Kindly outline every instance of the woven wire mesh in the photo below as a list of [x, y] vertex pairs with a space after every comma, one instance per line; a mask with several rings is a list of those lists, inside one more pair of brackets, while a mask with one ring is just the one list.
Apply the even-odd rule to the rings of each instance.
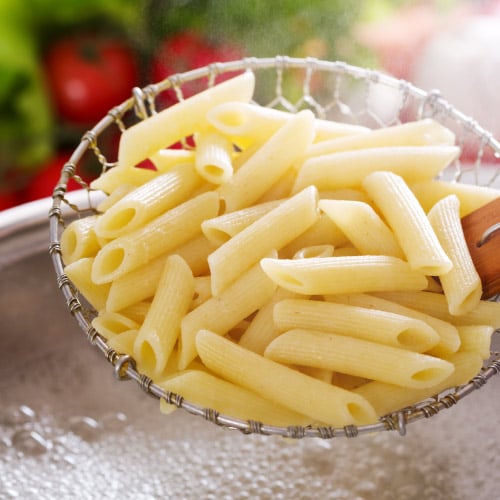
[[[452, 388], [414, 405], [384, 416], [372, 425], [348, 426], [340, 428], [306, 426], [276, 427], [259, 422], [237, 419], [197, 405], [156, 385], [153, 380], [137, 370], [135, 360], [129, 355], [118, 352], [108, 346], [106, 339], [91, 326], [97, 312], [90, 307], [66, 275], [61, 252], [60, 235], [71, 219], [95, 213], [100, 194], [92, 190], [80, 174], [81, 164], [93, 162], [98, 172], [103, 173], [116, 165], [117, 148], [109, 148], [104, 138], [109, 134], [119, 134], [129, 127], [190, 94], [212, 86], [225, 77], [250, 70], [256, 75], [255, 104], [293, 112], [309, 108], [320, 118], [378, 128], [431, 117], [452, 130], [462, 153], [440, 177], [451, 181], [500, 188], [500, 143], [471, 118], [463, 114], [442, 98], [437, 91], [426, 92], [403, 80], [398, 80], [380, 72], [349, 65], [345, 63], [277, 56], [263, 59], [250, 58], [226, 63], [217, 63], [181, 74], [174, 75], [161, 82], [133, 89], [131, 98], [114, 108], [93, 128], [86, 132], [62, 170], [60, 179], [53, 192], [53, 203], [49, 213], [50, 251], [59, 287], [66, 300], [67, 307], [89, 340], [113, 366], [113, 374], [120, 380], [133, 380], [148, 394], [220, 426], [244, 432], [293, 438], [314, 437], [324, 438], [351, 437], [380, 431], [395, 430], [404, 435], [408, 423], [435, 415], [481, 387], [494, 375], [500, 372], [500, 353], [493, 352], [479, 373], [467, 384]], [[76, 183], [89, 194], [85, 206], [71, 205], [66, 197], [69, 183]], [[69, 204], [75, 217], [63, 216], [62, 208]]]

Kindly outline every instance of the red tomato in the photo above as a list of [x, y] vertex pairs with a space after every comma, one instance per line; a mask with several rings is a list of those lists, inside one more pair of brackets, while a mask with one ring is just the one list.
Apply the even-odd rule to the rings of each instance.
[[133, 51], [125, 42], [113, 39], [81, 35], [61, 40], [52, 45], [46, 55], [45, 66], [48, 83], [56, 110], [62, 119], [72, 123], [86, 125], [96, 123], [114, 106], [119, 104], [131, 96], [132, 88], [139, 84], [139, 72]]

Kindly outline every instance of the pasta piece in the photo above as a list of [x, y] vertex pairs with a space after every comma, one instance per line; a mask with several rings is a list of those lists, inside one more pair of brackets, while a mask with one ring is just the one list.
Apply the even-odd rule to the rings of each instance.
[[332, 372], [331, 379], [331, 383], [336, 386], [343, 388], [347, 390], [352, 390], [362, 386], [371, 380], [364, 378], [346, 374], [338, 372]]
[[165, 173], [180, 164], [194, 164], [195, 158], [195, 152], [191, 150], [172, 148], [165, 148], [158, 151], [151, 155], [150, 160], [153, 164], [159, 173]]
[[138, 324], [142, 324], [147, 313], [151, 305], [151, 302], [144, 300], [145, 301], [138, 302], [120, 310], [120, 314], [138, 323]]
[[100, 311], [105, 308], [107, 298], [110, 288], [110, 284], [103, 284], [99, 285], [94, 283], [90, 277], [94, 258], [90, 257], [80, 259], [64, 267], [64, 272], [79, 291], [96, 311]]
[[138, 333], [137, 329], [122, 332], [107, 339], [107, 343], [110, 348], [121, 354], [126, 354], [133, 357], [133, 349], [134, 343]]
[[318, 217], [317, 202], [317, 192], [314, 187], [310, 187], [284, 202], [241, 231], [214, 251], [208, 258], [208, 262], [212, 278], [212, 295], [217, 295], [246, 270], [257, 262], [272, 250], [281, 248], [312, 226]]
[[196, 337], [196, 347], [203, 362], [209, 369], [221, 377], [235, 384], [255, 392], [266, 399], [270, 400], [319, 422], [333, 426], [358, 425], [372, 423], [376, 420], [375, 412], [365, 399], [350, 392], [331, 385], [274, 362], [239, 346], [226, 339], [207, 330], [201, 330]]
[[405, 307], [397, 303], [376, 296], [364, 294], [355, 294], [343, 295], [341, 294], [325, 297], [325, 300], [332, 301], [349, 305], [384, 311], [416, 319], [425, 323], [432, 327], [435, 332], [439, 335], [439, 342], [426, 353], [428, 354], [440, 357], [444, 357], [454, 353], [459, 349], [461, 343], [459, 334], [457, 328], [451, 324], [447, 322], [411, 308]]
[[319, 190], [324, 190], [346, 188], [357, 188], [361, 187], [363, 179], [372, 172], [383, 170], [391, 171], [400, 175], [408, 182], [414, 182], [432, 179], [454, 160], [459, 155], [459, 148], [454, 146], [400, 146], [396, 147], [385, 147], [348, 151], [314, 157], [306, 160], [299, 170], [294, 188], [294, 193], [311, 184], [316, 185]]
[[335, 152], [368, 148], [400, 146], [454, 145], [455, 141], [455, 136], [451, 130], [430, 118], [419, 120], [373, 130], [363, 134], [358, 134], [322, 141], [311, 146], [306, 153], [308, 157], [330, 154]]
[[255, 393], [206, 372], [195, 370], [186, 370], [158, 382], [158, 385], [164, 389], [183, 396], [187, 400], [197, 404], [202, 407], [215, 409], [219, 413], [244, 420], [252, 420], [271, 425], [283, 426], [294, 425], [307, 425], [311, 424], [311, 419], [290, 410], [274, 402], [265, 399]]
[[461, 341], [460, 351], [470, 351], [478, 353], [481, 357], [481, 358], [485, 360], [489, 358], [491, 354], [490, 350], [491, 348], [491, 339], [494, 332], [494, 328], [488, 325], [463, 325], [457, 327]]
[[265, 351], [264, 356], [279, 363], [290, 363], [328, 369], [356, 376], [410, 388], [423, 388], [433, 386], [441, 382], [453, 372], [454, 368], [452, 364], [439, 358], [356, 338], [313, 330], [293, 329], [284, 333], [271, 342]]
[[140, 328], [134, 346], [134, 358], [141, 363], [145, 372], [153, 377], [158, 377], [164, 370], [171, 355], [180, 333], [181, 321], [188, 310], [193, 298], [194, 290], [194, 281], [190, 268], [182, 258], [176, 255], [167, 257], [152, 303]]
[[67, 226], [61, 236], [61, 251], [63, 260], [65, 264], [70, 264], [80, 259], [88, 257], [95, 257], [100, 248], [95, 232], [95, 224], [97, 220], [97, 216], [89, 216], [76, 219]]
[[281, 128], [236, 171], [232, 177], [217, 189], [225, 207], [225, 212], [229, 212], [250, 206], [258, 200], [274, 184], [279, 180], [312, 142], [314, 135], [314, 114], [308, 110], [303, 110], [295, 115]]
[[294, 183], [296, 178], [296, 174], [295, 170], [292, 164], [292, 168], [288, 169], [256, 202], [256, 204], [264, 203], [268, 202], [282, 199], [290, 197]]
[[452, 268], [452, 263], [444, 251], [425, 213], [403, 179], [399, 176], [390, 172], [376, 172], [367, 176], [363, 183], [364, 188], [375, 202], [392, 229], [400, 245], [403, 250], [412, 269], [417, 270], [427, 275], [438, 276], [445, 274]]
[[418, 402], [434, 396], [446, 389], [463, 384], [474, 377], [480, 370], [482, 366], [482, 362], [481, 358], [477, 353], [471, 352], [458, 352], [448, 358], [448, 362], [453, 363], [455, 368], [452, 374], [438, 384], [424, 389], [414, 389], [381, 382], [373, 381], [353, 390], [357, 394], [367, 399], [375, 409], [378, 416], [382, 416], [387, 414], [413, 405]]
[[313, 258], [322, 257], [332, 257], [334, 253], [334, 249], [333, 245], [312, 245], [314, 246], [309, 246], [301, 249], [294, 254], [293, 259]]
[[173, 208], [150, 222], [145, 226], [112, 241], [102, 248], [95, 258], [92, 270], [92, 278], [94, 282], [101, 283], [110, 282], [143, 265], [158, 256], [171, 250], [195, 237], [200, 231], [200, 224], [206, 219], [216, 215], [219, 208], [219, 200], [216, 192], [208, 192], [187, 201]]
[[209, 109], [218, 104], [228, 101], [250, 101], [254, 92], [255, 75], [248, 71], [244, 73], [205, 90], [171, 106], [126, 129], [121, 135], [118, 153], [118, 168], [127, 168], [135, 165], [162, 149], [171, 145], [201, 129], [207, 124], [206, 115]]
[[320, 191], [320, 200], [337, 200], [356, 201], [370, 204], [370, 200], [364, 191], [360, 189], [356, 189], [344, 188], [346, 189], [324, 190]]
[[483, 291], [480, 277], [476, 270], [468, 249], [461, 223], [458, 197], [450, 195], [437, 202], [428, 214], [428, 218], [444, 250], [450, 259], [453, 265], [452, 269], [444, 274], [440, 275], [440, 282], [447, 300], [450, 313], [456, 315], [464, 314], [475, 308], [481, 299]]
[[377, 293], [377, 295], [405, 306], [411, 308], [418, 310], [441, 319], [457, 326], [464, 325], [489, 325], [496, 329], [500, 327], [500, 303], [482, 300], [474, 309], [467, 314], [456, 316], [449, 313], [447, 300], [444, 295], [436, 293], [423, 291], [417, 292], [409, 292], [391, 292]]
[[233, 150], [233, 146], [230, 140], [225, 136], [218, 132], [210, 130], [197, 133], [195, 137], [196, 148], [195, 153], [195, 164], [196, 170], [202, 178], [211, 183], [219, 185], [228, 181], [233, 174], [232, 156]]
[[340, 200], [320, 200], [318, 205], [321, 210], [328, 215], [347, 237], [352, 244], [363, 254], [380, 255], [389, 255], [400, 258], [404, 257], [403, 253], [392, 232], [377, 214], [371, 206], [366, 203], [356, 201]]
[[97, 205], [96, 209], [98, 213], [103, 213], [113, 206], [114, 204], [136, 188], [136, 186], [129, 184], [124, 184], [119, 186], [115, 189], [103, 200]]
[[131, 319], [119, 313], [113, 313], [104, 311], [92, 320], [91, 324], [98, 332], [100, 334], [107, 339], [112, 338], [113, 336], [121, 334], [126, 331], [131, 330], [136, 330], [139, 328], [139, 324]]
[[128, 169], [114, 167], [109, 169], [100, 175], [90, 183], [90, 187], [95, 190], [100, 190], [108, 194], [112, 193], [122, 185], [131, 185], [137, 187], [149, 181], [158, 175], [158, 172], [154, 170], [142, 168], [126, 168]]
[[274, 307], [273, 318], [276, 328], [282, 332], [293, 329], [315, 330], [349, 336], [399, 348], [419, 352], [427, 351], [438, 343], [439, 336], [434, 329], [423, 321], [390, 312], [337, 303], [332, 303], [314, 300], [296, 299], [289, 299], [278, 302]]
[[201, 185], [202, 180], [191, 165], [183, 164], [176, 167], [167, 173], [158, 176], [127, 194], [106, 211], [98, 220], [95, 226], [95, 231], [98, 236], [105, 238], [116, 238], [128, 233], [142, 226], [168, 210], [185, 201], [196, 188]]
[[432, 180], [428, 180], [410, 184], [409, 186], [423, 208], [427, 212], [441, 199], [449, 195], [454, 194], [460, 199], [460, 216], [461, 218], [492, 201], [500, 196], [500, 192], [496, 189], [470, 184]]
[[194, 293], [192, 302], [190, 308], [192, 310], [199, 306], [210, 298], [211, 298], [211, 280], [210, 276], [200, 276], [194, 278]]
[[261, 308], [272, 296], [276, 287], [272, 281], [265, 275], [257, 263], [244, 273], [218, 296], [210, 298], [188, 313], [183, 319], [181, 325], [179, 369], [185, 369], [188, 365], [197, 355], [195, 344], [196, 333], [202, 329], [209, 329], [220, 335], [224, 335], [255, 311]]
[[264, 258], [261, 262], [262, 268], [277, 285], [300, 294], [316, 295], [393, 290], [423, 290], [427, 285], [427, 281], [424, 275], [411, 269], [405, 261], [389, 256], [364, 256], [353, 256], [327, 257], [304, 259], [278, 259]]
[[302, 373], [311, 377], [317, 379], [326, 383], [331, 384], [332, 380], [333, 372], [330, 370], [319, 368], [311, 367], [299, 366], [293, 368], [296, 369]]

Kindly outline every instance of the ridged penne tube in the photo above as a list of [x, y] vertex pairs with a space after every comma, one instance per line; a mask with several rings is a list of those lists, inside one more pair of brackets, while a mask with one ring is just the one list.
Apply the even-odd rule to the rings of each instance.
[[376, 419], [375, 412], [365, 399], [350, 392], [336, 387], [269, 360], [207, 330], [201, 330], [196, 337], [196, 347], [204, 364], [212, 371], [224, 379], [253, 391], [265, 398], [309, 417], [314, 421], [333, 426], [358, 425], [374, 423]]
[[218, 191], [225, 207], [225, 212], [229, 212], [250, 206], [262, 197], [262, 195], [278, 181], [312, 142], [314, 135], [314, 114], [308, 110], [303, 110], [295, 115], [252, 155], [234, 174], [230, 179], [219, 187]]
[[195, 153], [195, 167], [200, 177], [211, 183], [218, 185], [228, 181], [233, 174], [232, 156], [233, 150], [232, 142], [225, 136], [219, 132], [211, 130], [198, 132], [195, 137], [196, 146]]
[[461, 223], [459, 201], [456, 195], [449, 195], [435, 204], [428, 214], [428, 218], [445, 252], [454, 266], [447, 272], [440, 276], [440, 282], [447, 300], [450, 313], [456, 315], [464, 314], [475, 308], [481, 299], [482, 293], [481, 279], [476, 270], [468, 249]]
[[273, 249], [280, 249], [292, 241], [315, 223], [318, 218], [317, 201], [317, 192], [314, 187], [310, 187], [281, 203], [281, 204], [241, 231], [214, 251], [208, 258], [208, 262], [212, 278], [212, 292], [214, 296], [220, 293], [243, 272], [261, 259]]
[[[219, 105], [211, 109], [207, 115], [207, 120], [217, 129], [238, 141], [240, 139], [252, 143], [266, 140], [293, 117], [292, 113], [285, 111], [259, 106], [251, 103], [233, 102], [227, 102]], [[364, 127], [326, 120], [316, 119], [315, 124], [316, 135], [320, 141], [329, 138], [362, 133], [368, 130]]]
[[216, 192], [207, 192], [185, 202], [173, 208], [136, 230], [112, 241], [102, 248], [95, 258], [92, 270], [92, 278], [94, 282], [99, 283], [110, 282], [137, 268], [158, 256], [190, 240], [200, 232], [200, 226], [204, 219], [216, 216], [219, 209], [219, 200]]
[[410, 182], [432, 179], [454, 160], [459, 155], [459, 148], [454, 146], [400, 146], [396, 147], [385, 147], [348, 151], [314, 157], [306, 160], [300, 168], [294, 188], [294, 193], [308, 185], [314, 184], [321, 190], [348, 188], [359, 188], [362, 184], [363, 179], [372, 172], [383, 170], [397, 173]]
[[219, 335], [224, 335], [244, 319], [264, 305], [272, 296], [276, 287], [272, 281], [268, 278], [257, 263], [245, 272], [222, 292], [218, 296], [210, 298], [188, 313], [183, 319], [181, 325], [179, 368], [184, 370], [197, 354], [195, 344], [196, 333], [202, 329], [209, 329]]
[[194, 278], [194, 292], [193, 299], [190, 306], [190, 309], [194, 309], [203, 303], [211, 297], [211, 280], [210, 276], [199, 276]]
[[251, 321], [245, 332], [238, 341], [239, 345], [258, 354], [263, 354], [268, 344], [281, 333], [276, 327], [273, 318], [273, 314], [274, 306], [282, 300], [297, 297], [296, 294], [285, 289], [278, 287], [269, 301], [259, 309]]
[[439, 335], [432, 327], [420, 320], [389, 312], [338, 303], [325, 302], [316, 300], [290, 299], [280, 301], [274, 306], [273, 315], [273, 320], [276, 327], [280, 332], [295, 329], [315, 330], [349, 336], [416, 352], [423, 352], [427, 351], [439, 342]]
[[417, 198], [425, 211], [428, 212], [438, 201], [446, 196], [453, 194], [457, 196], [460, 202], [460, 217], [462, 218], [477, 209], [499, 197], [499, 190], [483, 186], [477, 186], [473, 184], [467, 184], [459, 182], [451, 182], [435, 180], [428, 180], [409, 184], [410, 188]]
[[483, 300], [471, 311], [463, 315], [456, 316], [449, 313], [447, 300], [442, 294], [424, 291], [414, 292], [408, 291], [406, 292], [385, 292], [381, 294], [377, 293], [381, 297], [418, 310], [441, 319], [455, 325], [473, 325], [484, 324], [492, 326], [496, 329], [500, 327], [500, 303]]
[[157, 171], [149, 169], [132, 167], [126, 169], [114, 167], [102, 173], [95, 179], [91, 182], [90, 187], [95, 190], [100, 190], [108, 194], [113, 193], [118, 188], [123, 185], [132, 185], [137, 187], [145, 183], [159, 175]]
[[391, 255], [402, 259], [404, 255], [393, 233], [382, 220], [372, 207], [366, 203], [356, 201], [342, 200], [320, 200], [318, 204], [319, 208], [336, 224], [347, 237], [352, 244], [363, 254], [372, 255]]
[[315, 246], [310, 246], [302, 248], [294, 254], [292, 258], [295, 259], [313, 258], [320, 257], [332, 257], [334, 253], [334, 245], [313, 245]]
[[261, 260], [261, 265], [265, 272], [280, 286], [300, 294], [317, 295], [343, 293], [353, 293], [392, 290], [421, 290], [426, 287], [427, 281], [424, 275], [411, 269], [407, 262], [397, 258], [388, 256], [374, 256], [363, 255], [355, 256], [326, 257], [305, 259], [277, 259], [265, 258]]
[[67, 276], [89, 303], [96, 311], [100, 311], [105, 308], [108, 294], [110, 289], [110, 284], [108, 283], [99, 285], [94, 283], [91, 279], [91, 271], [94, 259], [91, 257], [80, 259], [64, 267], [64, 271]]
[[434, 317], [417, 310], [406, 307], [394, 302], [375, 296], [367, 294], [353, 294], [343, 295], [342, 294], [323, 297], [328, 301], [333, 301], [339, 303], [388, 312], [416, 319], [425, 323], [432, 327], [439, 337], [439, 342], [426, 353], [428, 354], [440, 357], [444, 357], [454, 353], [459, 349], [461, 343], [459, 334], [457, 328], [450, 323]]
[[184, 164], [178, 166], [166, 173], [158, 176], [127, 194], [100, 216], [95, 226], [95, 231], [98, 236], [105, 238], [116, 238], [128, 233], [142, 226], [168, 210], [185, 201], [189, 196], [202, 182], [201, 177], [197, 174], [192, 165]]
[[248, 102], [252, 98], [255, 84], [255, 75], [248, 71], [244, 73], [198, 93], [165, 109], [126, 129], [121, 135], [118, 153], [118, 168], [124, 168], [134, 166], [160, 150], [171, 145], [201, 129], [207, 125], [206, 116], [209, 109], [218, 104], [229, 101], [241, 101]]
[[73, 220], [65, 229], [61, 236], [61, 249], [63, 261], [66, 265], [86, 257], [95, 257], [100, 248], [100, 245], [96, 236], [95, 230], [95, 226], [98, 216], [88, 216]]
[[311, 146], [306, 153], [308, 157], [318, 156], [335, 152], [368, 148], [400, 146], [454, 145], [455, 141], [455, 136], [453, 132], [436, 121], [430, 118], [419, 120], [373, 130], [363, 134], [359, 134], [322, 141]]
[[133, 349], [134, 343], [138, 333], [137, 328], [132, 330], [128, 330], [107, 339], [107, 343], [110, 348], [114, 349], [117, 353], [124, 354], [128, 354], [129, 356], [133, 356]]
[[92, 320], [92, 326], [102, 335], [107, 339], [129, 330], [136, 330], [139, 328], [139, 324], [131, 319], [119, 313], [112, 313], [107, 311], [103, 311]]
[[136, 189], [136, 186], [129, 184], [124, 184], [119, 186], [115, 189], [97, 205], [96, 210], [100, 213], [104, 213], [127, 194]]
[[410, 388], [424, 388], [438, 384], [450, 375], [454, 369], [452, 364], [439, 358], [357, 338], [312, 330], [300, 329], [293, 329], [284, 333], [271, 342], [265, 351], [264, 356], [279, 363], [304, 365], [328, 369], [356, 376], [384, 382]]
[[135, 303], [120, 310], [120, 314], [138, 323], [138, 324], [142, 324], [147, 313], [151, 305], [151, 301], [144, 300], [143, 301]]
[[458, 352], [448, 358], [448, 362], [452, 363], [455, 369], [451, 375], [438, 384], [428, 388], [422, 389], [414, 389], [375, 381], [365, 384], [360, 387], [352, 390], [357, 394], [362, 396], [368, 400], [374, 408], [378, 416], [382, 416], [395, 411], [399, 410], [436, 395], [446, 389], [467, 383], [471, 379], [479, 372], [482, 366], [482, 362], [481, 358], [477, 353], [471, 352]]
[[151, 155], [150, 160], [153, 164], [159, 173], [164, 173], [169, 171], [173, 168], [180, 164], [194, 164], [195, 158], [195, 152], [191, 150], [172, 148], [164, 148]]
[[460, 351], [469, 351], [476, 352], [485, 360], [489, 358], [491, 354], [491, 339], [494, 332], [494, 328], [488, 325], [463, 325], [457, 327], [461, 341]]
[[265, 399], [253, 392], [217, 377], [209, 373], [197, 370], [186, 370], [159, 381], [158, 385], [164, 389], [183, 396], [186, 400], [195, 403], [204, 408], [212, 408], [222, 414], [241, 419], [258, 421], [271, 425], [283, 426], [294, 425], [311, 425], [311, 419], [290, 410], [274, 402]]
[[201, 225], [202, 231], [207, 238], [216, 245], [221, 245], [241, 231], [279, 205], [283, 200], [277, 200], [250, 206], [246, 208], [220, 215], [214, 218], [206, 220]]
[[452, 262], [443, 249], [424, 211], [402, 177], [390, 172], [382, 171], [373, 173], [366, 177], [363, 183], [364, 188], [380, 210], [387, 221], [406, 256], [411, 268], [427, 275], [438, 276], [445, 274], [452, 268]]
[[140, 328], [134, 346], [134, 358], [140, 362], [146, 372], [157, 378], [164, 370], [179, 336], [181, 327], [181, 320], [187, 312], [193, 298], [194, 290], [194, 280], [190, 268], [182, 258], [176, 255], [167, 257], [152, 303]]

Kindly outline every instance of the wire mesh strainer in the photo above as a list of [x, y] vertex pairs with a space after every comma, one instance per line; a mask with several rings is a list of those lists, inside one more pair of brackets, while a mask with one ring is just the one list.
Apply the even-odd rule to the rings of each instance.
[[[256, 76], [255, 102], [263, 106], [295, 112], [305, 108], [313, 110], [317, 117], [376, 128], [399, 124], [407, 121], [431, 117], [453, 131], [463, 154], [443, 173], [443, 178], [453, 181], [499, 188], [500, 144], [472, 119], [466, 116], [442, 99], [438, 92], [426, 92], [405, 81], [395, 79], [382, 73], [338, 62], [294, 58], [278, 56], [274, 58], [248, 58], [237, 61], [216, 64], [173, 76], [161, 82], [133, 90], [131, 98], [113, 109], [93, 128], [86, 132], [62, 170], [61, 177], [53, 192], [53, 204], [49, 213], [50, 229], [50, 253], [55, 269], [58, 285], [66, 300], [68, 309], [87, 336], [90, 343], [98, 348], [112, 365], [115, 377], [120, 380], [133, 380], [148, 394], [222, 427], [239, 430], [245, 433], [255, 433], [293, 438], [312, 437], [330, 438], [339, 436], [350, 437], [386, 430], [396, 430], [402, 435], [406, 433], [406, 424], [432, 416], [456, 403], [485, 384], [492, 376], [500, 371], [500, 354], [493, 353], [480, 372], [466, 385], [450, 388], [432, 398], [384, 416], [372, 425], [355, 426], [351, 425], [340, 428], [306, 426], [277, 427], [261, 422], [241, 420], [195, 404], [184, 399], [182, 395], [166, 391], [153, 382], [151, 378], [137, 371], [135, 360], [129, 355], [117, 352], [108, 345], [105, 338], [91, 325], [96, 314], [65, 273], [61, 252], [60, 235], [70, 219], [62, 209], [69, 205], [77, 218], [94, 212], [100, 196], [82, 178], [79, 171], [83, 162], [94, 161], [102, 173], [115, 166], [116, 151], [105, 151], [100, 141], [109, 132], [121, 133], [131, 125], [157, 112], [166, 102], [171, 103], [183, 99], [193, 91], [193, 86], [198, 91], [214, 85], [225, 76], [251, 70]], [[70, 181], [75, 181], [88, 192], [88, 203], [84, 206], [71, 205], [65, 196]]]

